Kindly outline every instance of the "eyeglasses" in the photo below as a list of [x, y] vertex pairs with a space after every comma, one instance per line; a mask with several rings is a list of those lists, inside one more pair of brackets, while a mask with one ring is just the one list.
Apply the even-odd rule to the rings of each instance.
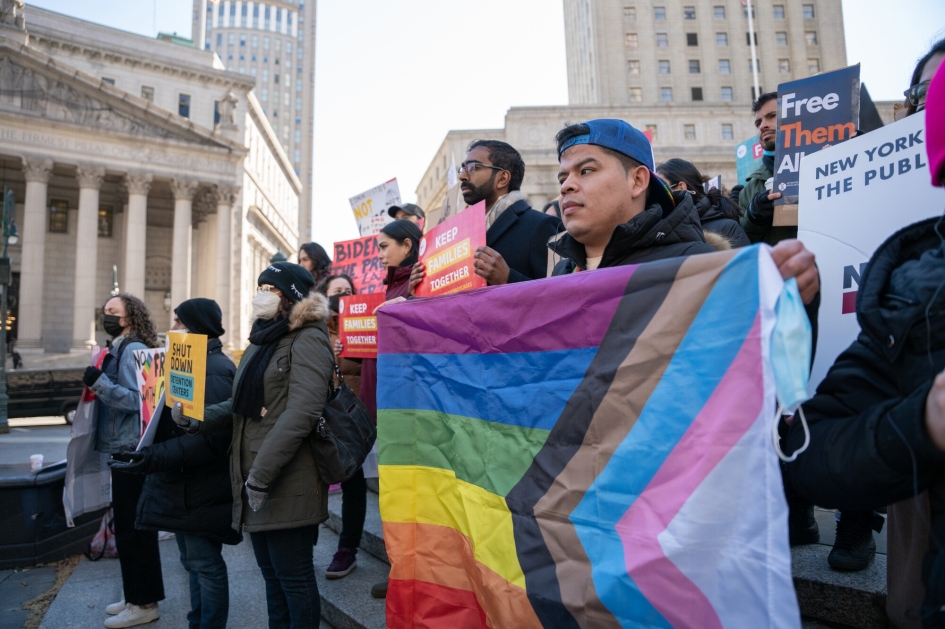
[[281, 291], [277, 288], [271, 285], [265, 284], [257, 287], [257, 293], [266, 292], [272, 292], [277, 294], [281, 296]]
[[464, 172], [471, 175], [481, 168], [485, 168], [500, 171], [507, 170], [495, 166], [483, 164], [484, 163], [473, 161], [461, 164], [457, 171], [457, 175], [462, 175]]
[[918, 106], [922, 98], [926, 96], [928, 91], [931, 80], [927, 80], [911, 87], [903, 92], [904, 95], [909, 101], [912, 106]]

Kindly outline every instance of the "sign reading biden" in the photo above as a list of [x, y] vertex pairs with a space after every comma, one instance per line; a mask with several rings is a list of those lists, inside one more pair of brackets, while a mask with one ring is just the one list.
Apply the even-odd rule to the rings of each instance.
[[778, 124], [773, 191], [782, 193], [782, 197], [775, 201], [776, 205], [797, 204], [800, 164], [803, 157], [854, 137], [859, 124], [860, 69], [858, 64], [844, 69], [778, 85]]

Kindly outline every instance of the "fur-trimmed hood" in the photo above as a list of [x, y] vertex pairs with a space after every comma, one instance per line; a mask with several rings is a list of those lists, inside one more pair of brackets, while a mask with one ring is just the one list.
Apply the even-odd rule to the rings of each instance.
[[294, 304], [289, 315], [290, 323], [289, 330], [293, 331], [300, 328], [305, 324], [318, 321], [327, 321], [330, 317], [330, 313], [327, 298], [319, 292], [312, 292], [304, 299]]

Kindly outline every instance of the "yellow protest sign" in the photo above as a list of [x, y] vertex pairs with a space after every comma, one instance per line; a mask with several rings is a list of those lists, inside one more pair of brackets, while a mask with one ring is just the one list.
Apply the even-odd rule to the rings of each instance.
[[165, 370], [166, 378], [165, 390], [167, 407], [171, 407], [177, 402], [181, 403], [185, 415], [201, 421], [204, 417], [204, 400], [206, 379], [207, 335], [171, 331], [167, 333], [168, 341]]

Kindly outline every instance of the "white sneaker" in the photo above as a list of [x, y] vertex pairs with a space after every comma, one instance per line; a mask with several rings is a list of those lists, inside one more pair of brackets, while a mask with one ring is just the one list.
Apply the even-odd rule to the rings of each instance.
[[136, 626], [152, 622], [160, 618], [157, 604], [150, 608], [140, 607], [132, 604], [128, 604], [125, 609], [118, 614], [105, 620], [104, 625], [108, 629], [119, 629]]
[[175, 539], [175, 533], [171, 532], [163, 531], [159, 531], [158, 541], [164, 541], [171, 540]]
[[126, 608], [127, 604], [124, 599], [120, 601], [109, 605], [105, 609], [106, 614], [113, 616], [119, 614]]

